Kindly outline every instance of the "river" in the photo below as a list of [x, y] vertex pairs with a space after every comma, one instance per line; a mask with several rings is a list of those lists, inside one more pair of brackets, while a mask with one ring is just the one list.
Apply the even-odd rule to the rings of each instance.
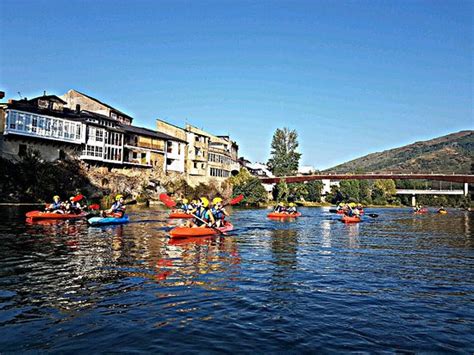
[[178, 352], [223, 352], [256, 353], [284, 351], [295, 352], [399, 351], [458, 352], [473, 353], [474, 346], [474, 214], [453, 210], [447, 215], [413, 215], [409, 209], [371, 209], [379, 218], [366, 217], [361, 224], [344, 225], [339, 217], [322, 208], [300, 208], [303, 216], [294, 221], [277, 221], [266, 219], [267, 210], [233, 209], [231, 219], [236, 228], [229, 236], [178, 240], [169, 240], [169, 229], [180, 222], [167, 220], [167, 211], [157, 208], [134, 208], [129, 211], [131, 222], [124, 226], [89, 227], [85, 221], [69, 221], [28, 224], [24, 220], [25, 207], [0, 207], [0, 352]]

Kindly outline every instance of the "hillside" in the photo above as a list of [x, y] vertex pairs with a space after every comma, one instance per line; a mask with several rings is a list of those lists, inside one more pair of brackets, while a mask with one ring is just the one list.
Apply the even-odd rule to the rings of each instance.
[[466, 130], [440, 137], [431, 140], [418, 142], [398, 148], [370, 154], [336, 166], [325, 171], [328, 172], [336, 172], [340, 173], [351, 172], [378, 172], [382, 171], [403, 172], [412, 172], [467, 173], [473, 173], [474, 149], [474, 130]]

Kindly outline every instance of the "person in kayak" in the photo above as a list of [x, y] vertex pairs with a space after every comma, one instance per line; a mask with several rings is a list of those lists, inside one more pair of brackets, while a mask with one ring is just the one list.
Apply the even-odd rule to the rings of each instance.
[[123, 217], [125, 213], [126, 206], [124, 204], [124, 200], [123, 195], [119, 194], [115, 196], [115, 201], [112, 205], [110, 209], [103, 211], [102, 212], [102, 216], [105, 217], [111, 214], [119, 218]]
[[45, 210], [46, 212], [59, 213], [64, 213], [63, 206], [64, 208], [64, 204], [61, 201], [59, 196], [58, 195], [54, 195], [56, 196], [53, 196], [53, 203], [50, 204]]
[[178, 210], [175, 212], [181, 212], [188, 213], [194, 208], [189, 203], [188, 199], [184, 198], [182, 201], [182, 203]]
[[212, 202], [213, 207], [211, 209], [212, 214], [215, 220], [215, 226], [218, 228], [224, 226], [225, 222], [225, 217], [227, 216], [228, 217], [229, 215], [223, 206], [222, 202], [222, 198], [218, 197], [215, 197]]
[[286, 213], [286, 209], [284, 204], [283, 202], [279, 202], [275, 208], [274, 207], [274, 212], [279, 213]]
[[188, 227], [201, 227], [199, 228], [211, 227], [215, 224], [215, 220], [213, 215], [209, 207], [209, 201], [206, 197], [201, 197], [197, 202], [197, 207], [190, 212], [196, 217], [198, 217], [189, 222]]
[[296, 214], [297, 212], [297, 211], [296, 207], [294, 203], [289, 203], [289, 208], [287, 209], [287, 213], [290, 214]]
[[439, 213], [443, 213], [447, 211], [446, 210], [442, 205], [438, 210], [437, 212]]
[[69, 202], [65, 204], [65, 209], [67, 213], [80, 214], [82, 211], [82, 207], [79, 201], [75, 201], [75, 197], [73, 195], [71, 198], [70, 196]]

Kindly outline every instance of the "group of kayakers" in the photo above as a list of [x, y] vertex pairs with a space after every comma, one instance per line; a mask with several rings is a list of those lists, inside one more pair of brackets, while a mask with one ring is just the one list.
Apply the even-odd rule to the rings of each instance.
[[182, 199], [181, 204], [177, 211], [192, 215], [194, 218], [187, 223], [187, 227], [201, 227], [199, 228], [211, 227], [218, 228], [224, 226], [225, 222], [225, 218], [229, 216], [222, 202], [223, 201], [221, 197], [216, 197], [210, 202], [208, 198], [204, 197], [189, 202], [187, 198]]
[[[90, 206], [87, 205], [86, 200], [84, 196], [80, 194], [76, 196], [72, 196], [67, 200], [62, 202], [59, 195], [53, 196], [53, 202], [47, 205], [44, 211], [50, 213], [65, 214], [79, 214], [84, 211], [89, 209]], [[115, 197], [115, 201], [112, 205], [110, 209], [104, 210], [99, 213], [103, 216], [108, 215], [112, 215], [120, 217], [125, 213], [126, 206], [124, 204], [124, 200], [123, 195], [117, 194]], [[81, 204], [82, 200], [85, 203]]]
[[288, 207], [286, 207], [284, 202], [279, 202], [275, 207], [273, 210], [273, 212], [284, 214], [297, 214], [297, 209], [295, 203], [291, 202], [288, 205]]
[[67, 201], [61, 201], [60, 196], [58, 195], [54, 195], [52, 203], [46, 206], [45, 211], [49, 213], [68, 214], [80, 214], [83, 210], [87, 208], [87, 205], [81, 205], [80, 200], [82, 200], [72, 195]]
[[363, 208], [361, 204], [357, 204], [352, 202], [352, 203], [339, 204], [337, 209], [337, 213], [339, 214], [343, 214], [350, 217], [360, 217], [360, 215], [364, 213], [364, 212]]

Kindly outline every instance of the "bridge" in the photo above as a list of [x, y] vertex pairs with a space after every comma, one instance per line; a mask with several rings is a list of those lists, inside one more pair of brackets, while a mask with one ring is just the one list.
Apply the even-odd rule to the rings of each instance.
[[302, 182], [316, 180], [347, 180], [351, 179], [360, 180], [388, 179], [399, 180], [428, 180], [443, 181], [459, 183], [474, 183], [474, 175], [462, 174], [441, 174], [437, 173], [413, 174], [391, 173], [364, 173], [362, 174], [327, 174], [309, 175], [297, 176], [275, 177], [261, 177], [260, 180], [262, 183], [269, 184], [277, 183], [284, 179], [287, 183]]
[[303, 182], [318, 180], [325, 182], [325, 186], [329, 188], [331, 180], [369, 180], [382, 179], [405, 180], [428, 180], [452, 182], [465, 184], [462, 190], [441, 190], [398, 189], [396, 194], [405, 194], [412, 195], [412, 205], [416, 204], [415, 196], [420, 194], [443, 195], [462, 195], [466, 196], [468, 193], [468, 183], [474, 183], [474, 175], [464, 174], [419, 173], [417, 174], [395, 173], [363, 173], [361, 174], [327, 174], [309, 175], [297, 176], [275, 177], [260, 177], [260, 181], [265, 184], [274, 184], [284, 180], [288, 183]]

